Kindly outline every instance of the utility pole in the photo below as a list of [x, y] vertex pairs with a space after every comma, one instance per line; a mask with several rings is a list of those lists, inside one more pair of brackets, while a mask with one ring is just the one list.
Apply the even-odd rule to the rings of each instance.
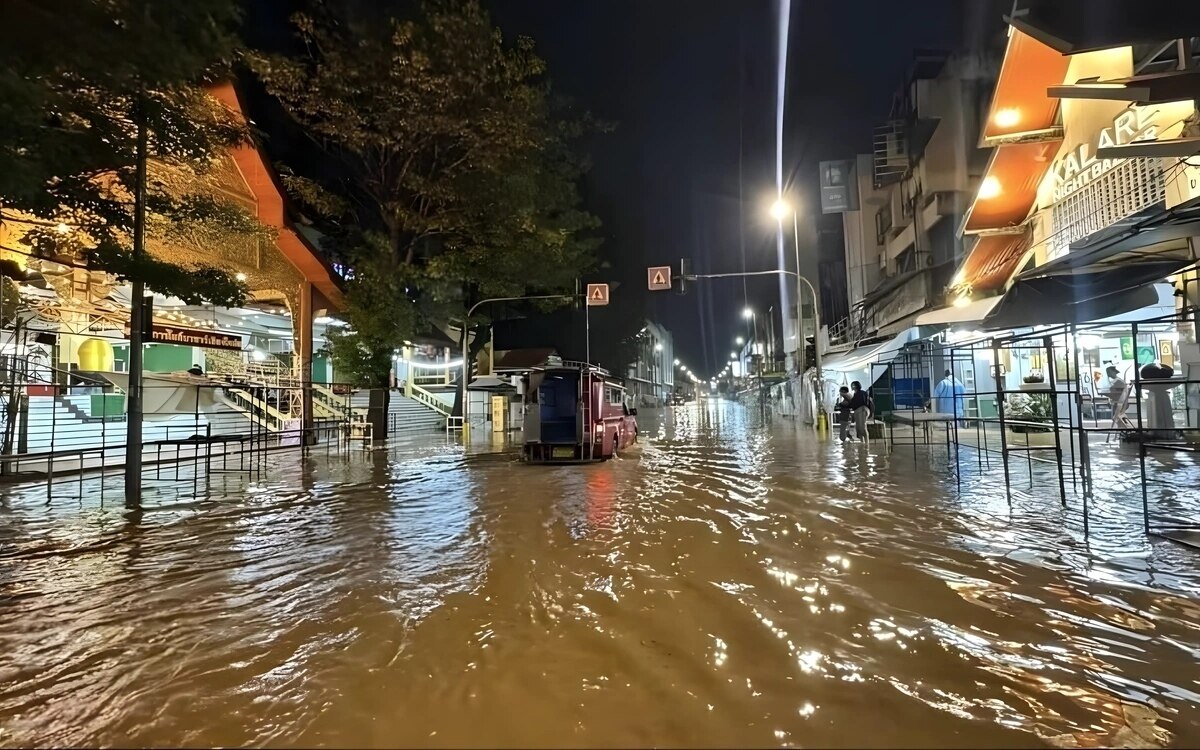
[[[141, 504], [143, 389], [143, 351], [144, 309], [145, 283], [136, 272], [131, 282], [132, 287], [129, 338], [129, 372], [127, 392], [127, 426], [124, 477], [125, 504], [128, 509], [139, 509]], [[132, 252], [135, 262], [143, 257], [145, 252], [146, 200], [148, 138], [144, 105], [139, 94], [136, 110], [136, 161], [134, 195], [134, 224]]]

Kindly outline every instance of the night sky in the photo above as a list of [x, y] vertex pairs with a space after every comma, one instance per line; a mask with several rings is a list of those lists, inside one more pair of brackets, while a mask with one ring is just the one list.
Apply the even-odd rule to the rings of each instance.
[[[530, 35], [547, 61], [556, 87], [599, 116], [619, 123], [617, 130], [592, 145], [593, 168], [586, 193], [604, 223], [612, 275], [625, 282], [618, 293], [648, 296], [647, 313], [674, 332], [677, 356], [705, 376], [724, 364], [733, 337], [745, 329], [739, 317], [746, 291], [757, 310], [778, 303], [778, 282], [770, 277], [744, 285], [740, 280], [708, 280], [685, 296], [645, 292], [644, 268], [651, 264], [677, 264], [679, 256], [692, 256], [697, 272], [742, 271], [742, 241], [746, 266], [754, 271], [777, 267], [773, 222], [765, 212], [774, 195], [778, 0], [485, 0], [505, 35]], [[953, 48], [995, 39], [1008, 4], [937, 0], [901, 3], [878, 0], [792, 0], [784, 179], [795, 180], [803, 217], [819, 211], [816, 192], [817, 161], [869, 151], [872, 127], [883, 123], [915, 48]], [[811, 253], [812, 233], [801, 241]]]
[[[594, 166], [583, 187], [587, 207], [603, 220], [605, 270], [597, 276], [621, 285], [613, 293], [613, 303], [642, 310], [673, 332], [677, 356], [702, 375], [712, 374], [727, 361], [733, 338], [746, 330], [739, 313], [748, 300], [760, 312], [779, 302], [777, 279], [700, 281], [686, 296], [644, 289], [647, 265], [677, 265], [681, 256], [691, 257], [698, 273], [776, 269], [775, 224], [766, 211], [775, 194], [777, 38], [780, 0], [482, 0], [507, 38], [530, 35], [547, 63], [555, 88], [598, 117], [616, 124], [616, 131], [595, 137], [587, 147]], [[876, 0], [792, 0], [783, 174], [800, 202], [804, 266], [815, 256], [815, 230], [803, 220], [819, 212], [816, 187], [817, 161], [869, 151], [872, 128], [883, 123], [915, 50], [995, 43], [1003, 27], [1001, 15], [1011, 4], [1002, 0], [921, 0], [905, 3]], [[262, 0], [251, 4], [247, 22], [252, 43], [275, 47], [288, 32], [285, 19], [303, 0]]]

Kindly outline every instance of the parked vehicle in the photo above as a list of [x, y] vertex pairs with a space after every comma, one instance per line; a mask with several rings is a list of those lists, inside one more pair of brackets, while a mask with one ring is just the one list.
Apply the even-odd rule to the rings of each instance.
[[525, 460], [536, 463], [566, 463], [608, 460], [638, 440], [637, 410], [627, 406], [624, 386], [602, 369], [582, 363], [565, 362], [560, 366], [540, 368], [524, 376], [523, 399], [525, 404], [523, 453]]

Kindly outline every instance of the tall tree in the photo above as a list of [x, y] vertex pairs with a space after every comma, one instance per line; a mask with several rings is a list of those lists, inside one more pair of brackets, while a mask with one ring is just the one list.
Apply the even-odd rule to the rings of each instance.
[[0, 220], [17, 227], [15, 234], [38, 255], [87, 265], [131, 281], [132, 292], [125, 489], [127, 503], [136, 507], [140, 500], [141, 421], [141, 328], [144, 287], [191, 302], [240, 303], [246, 289], [230, 275], [212, 267], [181, 267], [155, 259], [146, 252], [146, 239], [214, 241], [263, 231], [251, 215], [187, 180], [209, 169], [218, 151], [247, 137], [244, 126], [204, 93], [199, 85], [228, 66], [236, 52], [239, 8], [235, 0], [196, 0], [170, 5], [153, 0], [10, 0], [5, 6], [6, 31], [10, 38], [0, 79]]
[[[305, 57], [257, 56], [254, 67], [268, 87], [337, 167], [338, 180], [316, 181], [293, 175], [287, 183], [294, 195], [343, 230], [346, 260], [371, 266], [369, 272], [349, 292], [370, 299], [350, 305], [350, 329], [333, 348], [366, 354], [375, 346], [398, 347], [421, 316], [444, 327], [456, 320], [462, 337], [481, 320], [463, 321], [467, 309], [483, 298], [574, 291], [574, 280], [592, 265], [594, 217], [580, 209], [575, 181], [586, 165], [571, 151], [575, 138], [593, 125], [586, 117], [567, 117], [544, 79], [545, 67], [527, 38], [508, 46], [476, 0], [426, 0], [415, 5], [413, 17], [363, 21], [320, 3], [313, 14], [296, 16], [295, 24], [309, 54]], [[391, 358], [377, 357], [368, 378], [385, 385]], [[381, 325], [376, 312], [389, 313], [394, 324]], [[476, 335], [472, 353], [483, 345]]]
[[133, 253], [139, 122], [146, 127], [150, 178], [146, 186], [147, 234], [151, 239], [217, 241], [229, 236], [262, 233], [265, 229], [246, 211], [203, 190], [178, 189], [209, 168], [219, 150], [247, 138], [246, 127], [204, 92], [200, 85], [225, 71], [236, 55], [239, 5], [235, 0], [198, 0], [169, 7], [155, 0], [13, 0], [6, 4], [5, 23], [10, 38], [0, 79], [0, 220], [9, 223], [37, 255], [86, 261], [91, 268], [149, 282], [153, 290], [189, 301], [235, 304], [244, 299], [245, 288], [219, 269], [195, 266], [184, 268]]

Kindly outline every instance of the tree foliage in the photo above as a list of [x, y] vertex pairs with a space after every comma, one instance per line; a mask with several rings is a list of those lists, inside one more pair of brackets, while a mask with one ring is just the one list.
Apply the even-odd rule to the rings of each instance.
[[[594, 125], [586, 117], [568, 117], [543, 78], [546, 67], [527, 38], [508, 46], [476, 0], [423, 0], [407, 18], [363, 19], [323, 3], [294, 21], [309, 54], [302, 57], [256, 55], [253, 68], [325, 155], [337, 163], [336, 181], [295, 174], [285, 180], [290, 193], [335, 229], [343, 256], [356, 267], [371, 266], [349, 289], [351, 330], [362, 335], [359, 350], [390, 341], [389, 354], [423, 317], [439, 325], [461, 319], [473, 302], [490, 297], [573, 291], [575, 279], [592, 265], [594, 217], [580, 208], [576, 182], [585, 166], [571, 149], [576, 138]], [[379, 328], [378, 314], [394, 316], [382, 336], [364, 333]], [[418, 315], [401, 303], [402, 296], [417, 303]], [[380, 358], [377, 381], [387, 378]], [[335, 349], [349, 346], [345, 335]]]
[[[137, 122], [147, 124], [149, 155], [157, 167], [197, 178], [210, 168], [216, 153], [247, 138], [246, 127], [203, 91], [201, 84], [224, 71], [236, 55], [239, 6], [235, 0], [197, 0], [169, 5], [153, 0], [11, 0], [5, 4], [6, 56], [0, 75], [0, 220], [13, 224], [38, 256], [86, 260], [92, 268], [127, 278], [139, 276], [154, 290], [193, 302], [202, 298], [221, 304], [236, 304], [245, 297], [245, 288], [216, 268], [181, 268], [148, 257], [131, 259]], [[213, 238], [267, 231], [242, 209], [202, 191], [180, 191], [163, 180], [150, 179], [147, 191], [149, 237], [169, 241], [199, 234]]]

